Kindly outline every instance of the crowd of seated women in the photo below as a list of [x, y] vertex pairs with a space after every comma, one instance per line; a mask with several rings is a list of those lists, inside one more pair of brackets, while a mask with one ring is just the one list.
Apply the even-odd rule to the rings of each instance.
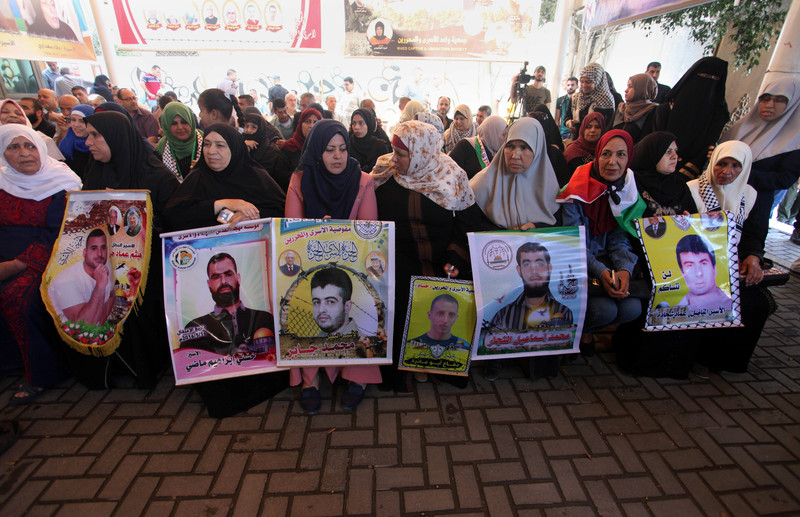
[[[95, 109], [82, 104], [72, 109], [68, 131], [59, 146], [65, 162], [52, 158], [47, 143], [7, 99], [0, 106], [0, 233], [6, 238], [0, 261], [0, 325], [7, 369], [24, 370], [24, 380], [11, 398], [11, 404], [26, 404], [70, 373], [91, 388], [109, 388], [117, 375], [132, 375], [140, 387], [152, 387], [170, 359], [161, 296], [161, 259], [154, 252], [144, 303], [126, 322], [118, 354], [102, 358], [77, 355], [57, 339], [37, 289], [59, 229], [67, 191], [82, 189], [149, 189], [154, 211], [152, 234], [215, 225], [223, 208], [234, 213], [228, 224], [270, 217], [394, 220], [396, 231], [395, 345], [401, 343], [410, 278], [415, 275], [472, 278], [466, 232], [584, 225], [591, 291], [579, 351], [589, 358], [594, 354], [596, 332], [611, 328], [620, 366], [635, 375], [686, 377], [695, 362], [717, 371], [745, 372], [767, 316], [769, 292], [760, 286], [769, 214], [775, 190], [790, 186], [800, 174], [800, 80], [788, 77], [773, 79], [762, 86], [755, 108], [724, 134], [719, 134], [728, 114], [723, 95], [727, 64], [716, 58], [702, 58], [678, 82], [661, 105], [654, 104], [655, 82], [644, 73], [629, 78], [624, 102], [616, 107], [603, 68], [593, 63], [584, 68], [567, 125], [575, 134], [567, 148], [546, 105], [507, 127], [505, 119], [492, 115], [477, 126], [467, 105], [458, 105], [454, 123], [447, 131], [418, 102], [409, 102], [389, 141], [369, 107], [354, 111], [349, 129], [316, 105], [301, 111], [292, 137], [282, 141], [258, 114], [244, 112], [220, 90], [207, 90], [198, 97], [199, 119], [180, 102], [165, 103], [159, 117], [163, 137], [155, 149], [139, 136], [128, 115], [107, 103]], [[642, 200], [644, 218], [729, 209], [742, 235], [738, 246], [744, 328], [683, 331], [685, 339], [662, 340], [659, 333], [641, 333], [646, 298], [633, 295], [635, 284], [649, 281], [629, 209]], [[300, 406], [310, 415], [320, 410], [322, 374], [317, 368], [301, 368], [286, 374], [259, 375], [197, 384], [212, 416], [222, 416], [246, 409], [291, 385], [300, 385]], [[324, 368], [331, 383], [340, 375], [347, 383], [340, 404], [344, 410], [356, 408], [370, 384], [403, 391], [412, 388], [414, 379], [392, 367]], [[560, 356], [529, 361], [531, 377], [558, 376]], [[464, 386], [467, 380], [441, 375], [438, 380]]]

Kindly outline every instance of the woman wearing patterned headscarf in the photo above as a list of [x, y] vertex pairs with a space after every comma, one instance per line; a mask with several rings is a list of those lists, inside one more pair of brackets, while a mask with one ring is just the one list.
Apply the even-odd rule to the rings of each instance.
[[470, 109], [467, 105], [463, 104], [456, 107], [453, 122], [449, 128], [444, 132], [444, 152], [449, 153], [461, 139], [475, 136], [477, 132], [477, 126], [472, 117], [472, 113]]
[[579, 82], [579, 89], [572, 95], [572, 116], [566, 121], [566, 125], [576, 134], [583, 120], [589, 113], [600, 112], [608, 124], [613, 118], [615, 107], [614, 97], [609, 88], [606, 72], [598, 63], [589, 63], [581, 72]]

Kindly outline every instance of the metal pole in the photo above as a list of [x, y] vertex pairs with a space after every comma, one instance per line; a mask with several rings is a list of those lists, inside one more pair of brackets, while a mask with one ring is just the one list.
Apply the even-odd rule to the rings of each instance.
[[119, 77], [121, 77], [117, 72], [114, 58], [116, 54], [115, 44], [111, 40], [112, 28], [107, 27], [105, 22], [106, 16], [104, 16], [103, 9], [114, 8], [109, 6], [104, 6], [100, 0], [90, 0], [91, 7], [103, 55], [103, 59], [107, 71], [112, 83], [117, 84]]
[[[557, 7], [555, 15], [555, 20], [560, 20], [561, 26], [559, 34], [560, 35], [557, 50], [557, 59], [555, 68], [551, 83], [551, 97], [553, 100], [553, 106], [556, 106], [556, 100], [560, 91], [562, 75], [565, 68], [565, 61], [567, 61], [567, 50], [571, 26], [573, 11], [574, 0], [560, 0]], [[554, 107], [553, 113], [556, 111]]]

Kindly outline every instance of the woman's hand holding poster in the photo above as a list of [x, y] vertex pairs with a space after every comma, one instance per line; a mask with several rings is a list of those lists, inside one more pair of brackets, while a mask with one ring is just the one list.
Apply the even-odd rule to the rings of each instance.
[[474, 233], [468, 234], [475, 289], [477, 311], [476, 344], [473, 348], [474, 360], [558, 354], [577, 352], [586, 309], [587, 291], [587, 272], [584, 227], [565, 227], [517, 231]]
[[672, 330], [690, 328], [736, 326], [741, 324], [739, 297], [737, 244], [739, 232], [734, 225], [728, 226], [730, 213], [724, 212], [709, 212], [703, 214], [651, 217], [637, 220], [636, 224], [649, 267], [653, 288], [646, 321], [646, 330]]
[[278, 333], [278, 365], [283, 366], [334, 366], [376, 364], [391, 364], [394, 304], [394, 226], [392, 222], [294, 219], [274, 219], [275, 260], [273, 267], [275, 278], [275, 298], [281, 304], [274, 320]]

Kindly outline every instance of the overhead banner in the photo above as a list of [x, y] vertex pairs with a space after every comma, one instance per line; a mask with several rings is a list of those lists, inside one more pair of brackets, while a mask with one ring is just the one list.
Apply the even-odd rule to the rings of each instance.
[[711, 0], [617, 0], [613, 1], [603, 0], [586, 0], [583, 18], [583, 31], [589, 31], [614, 26], [679, 10], [710, 2]]
[[122, 327], [134, 304], [141, 301], [148, 274], [152, 223], [152, 209], [147, 191], [128, 191], [106, 190], [68, 193], [66, 210], [60, 233], [42, 280], [40, 289], [45, 306], [53, 317], [58, 331], [63, 340], [74, 349], [86, 355], [107, 356], [113, 353], [119, 345]]
[[272, 252], [271, 220], [266, 219], [241, 223], [232, 228], [222, 226], [162, 234], [165, 309], [175, 380], [178, 385], [277, 371], [273, 315], [274, 309], [270, 295]]
[[379, 0], [344, 0], [345, 6], [346, 54], [352, 56], [381, 56], [521, 60], [528, 60], [535, 19], [538, 23], [539, 10], [528, 3], [508, 0], [479, 0], [467, 2], [463, 0], [441, 0], [434, 2], [419, 0], [397, 0], [390, 2]]
[[0, 42], [3, 58], [27, 60], [54, 60], [61, 59], [94, 61], [96, 57], [91, 40], [91, 33], [93, 29], [92, 12], [81, 0], [71, 1], [8, 0], [0, 2]]
[[636, 220], [636, 224], [649, 267], [653, 288], [647, 314], [645, 330], [676, 330], [690, 328], [741, 326], [738, 273], [738, 257], [737, 253], [739, 233], [735, 226], [728, 224], [731, 214], [727, 212], [709, 212], [701, 214], [652, 217]]
[[157, 0], [112, 0], [123, 49], [152, 50], [227, 50], [239, 49], [252, 50], [322, 49], [320, 0], [175, 0], [168, 2]]
[[584, 227], [564, 227], [520, 231], [468, 233], [470, 252], [475, 288], [477, 319], [472, 359], [477, 360], [572, 353], [577, 353], [586, 310], [588, 273], [587, 269]]
[[394, 224], [390, 222], [335, 220], [274, 219], [275, 258], [272, 268], [275, 279], [275, 299], [280, 301], [275, 320], [278, 345], [278, 365], [283, 366], [334, 366], [380, 364], [391, 364], [394, 305]]
[[413, 276], [411, 280], [409, 305], [398, 369], [404, 370], [464, 376], [468, 375], [476, 320], [475, 297], [473, 283], [461, 280]]

